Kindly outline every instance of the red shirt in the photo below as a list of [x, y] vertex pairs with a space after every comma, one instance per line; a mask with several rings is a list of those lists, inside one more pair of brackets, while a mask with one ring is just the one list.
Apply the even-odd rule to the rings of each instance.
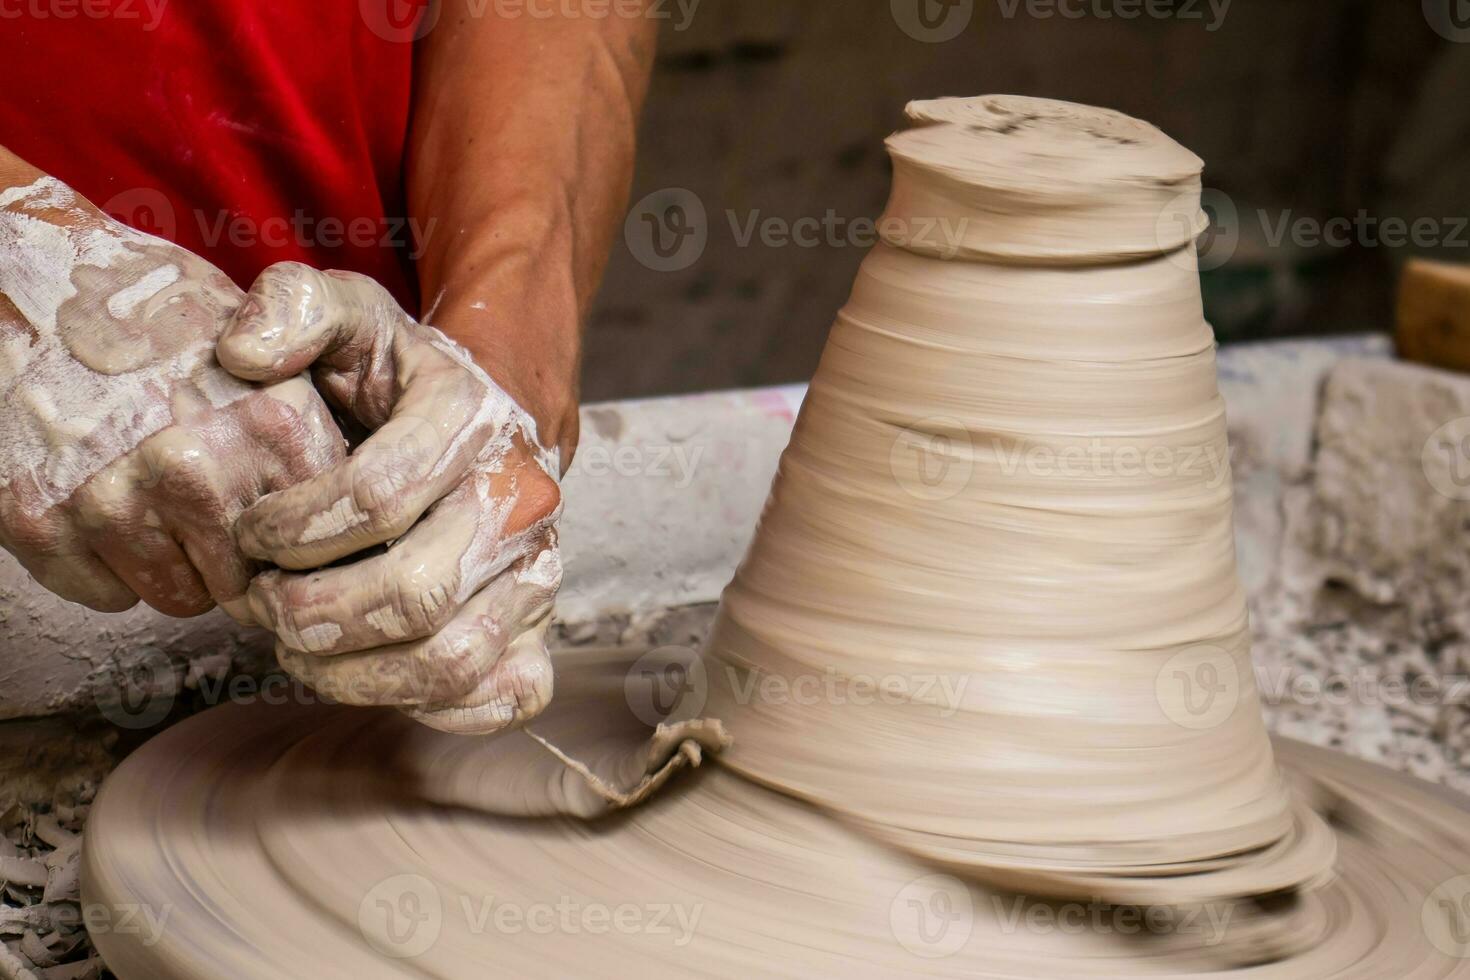
[[0, 144], [43, 171], [55, 176], [116, 217], [202, 254], [246, 288], [264, 266], [286, 259], [369, 274], [392, 290], [412, 312], [417, 307], [411, 262], [415, 236], [405, 216], [403, 165], [409, 118], [413, 42], [422, 5], [411, 0], [0, 0]]

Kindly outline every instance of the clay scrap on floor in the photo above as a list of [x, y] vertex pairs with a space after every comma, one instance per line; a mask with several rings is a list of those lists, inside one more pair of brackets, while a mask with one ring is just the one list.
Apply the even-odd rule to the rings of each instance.
[[[72, 796], [70, 800], [46, 808], [13, 804], [0, 815], [0, 879], [5, 897], [0, 905], [0, 977], [4, 980], [98, 980], [105, 975], [86, 930], [89, 924], [80, 895], [81, 832], [96, 788], [91, 785]], [[90, 923], [94, 929], [101, 925], [96, 919]]]

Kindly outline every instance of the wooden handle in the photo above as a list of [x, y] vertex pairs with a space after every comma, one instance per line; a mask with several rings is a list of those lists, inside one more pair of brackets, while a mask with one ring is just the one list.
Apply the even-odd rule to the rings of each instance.
[[1401, 276], [1397, 305], [1396, 341], [1399, 355], [1404, 359], [1449, 369], [1470, 372], [1470, 266], [1411, 258]]

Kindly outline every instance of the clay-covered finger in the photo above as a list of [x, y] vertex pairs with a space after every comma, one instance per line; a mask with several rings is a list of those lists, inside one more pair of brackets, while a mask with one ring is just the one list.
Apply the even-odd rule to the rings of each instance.
[[354, 273], [321, 272], [286, 262], [263, 272], [219, 342], [219, 362], [238, 376], [253, 380], [280, 380], [308, 368], [331, 399], [374, 432], [348, 460], [333, 469], [261, 500], [239, 519], [235, 535], [245, 553], [289, 569], [314, 568], [399, 537], [460, 480], [483, 452], [509, 453], [514, 438], [529, 438], [535, 426], [505, 393], [463, 351], [436, 330], [414, 323], [379, 283]]
[[115, 462], [82, 488], [73, 499], [73, 511], [80, 536], [112, 573], [149, 606], [172, 617], [193, 617], [209, 610], [214, 604], [202, 578], [167, 527], [165, 515], [175, 517], [168, 503], [179, 494], [170, 494], [165, 487], [188, 487], [187, 497], [197, 498], [209, 479], [203, 472], [179, 466], [178, 460], [193, 453], [193, 440], [177, 440], [169, 429], [144, 442], [139, 451]]
[[505, 652], [475, 688], [461, 697], [442, 703], [406, 706], [401, 709], [408, 716], [429, 727], [452, 734], [486, 734], [526, 723], [540, 714], [551, 701], [554, 685], [554, 673], [545, 638], [552, 617], [549, 610], [540, 620], [514, 637]]
[[[253, 439], [255, 450], [263, 459], [259, 492], [276, 492], [324, 473], [347, 457], [347, 443], [329, 408], [306, 375], [298, 375], [284, 381], [268, 385], [238, 404], [239, 424]], [[241, 504], [254, 503], [253, 497]]]
[[441, 630], [467, 600], [493, 578], [518, 562], [551, 595], [560, 583], [560, 566], [549, 521], [555, 507], [520, 486], [542, 474], [524, 469], [510, 473], [477, 473], [446, 497], [423, 521], [386, 551], [348, 564], [301, 574], [270, 570], [251, 583], [249, 600], [254, 618], [272, 630], [283, 647], [298, 654], [335, 655], [422, 638]]
[[100, 559], [145, 603], [166, 615], [183, 618], [200, 615], [214, 607], [214, 601], [200, 574], [178, 543], [161, 530], [149, 527], [134, 527], [126, 534], [94, 535], [90, 543]]
[[[192, 478], [161, 479], [153, 494], [166, 525], [204, 581], [214, 601], [241, 625], [256, 625], [245, 598], [251, 580], [260, 570], [260, 564], [243, 554], [232, 531], [239, 514], [262, 495], [289, 487], [328, 470], [346, 456], [346, 443], [325, 403], [305, 376], [298, 376], [264, 387], [231, 405], [232, 422], [226, 442], [201, 451], [215, 462]], [[155, 459], [153, 465], [162, 471], [168, 460]]]
[[[77, 512], [108, 561], [136, 588], [132, 575], [148, 575], [154, 594], [142, 596], [149, 604], [172, 615], [196, 615], [217, 603], [241, 623], [251, 623], [243, 599], [255, 567], [237, 549], [229, 529], [242, 501], [259, 490], [255, 473], [261, 457], [232, 442], [222, 447], [211, 443], [208, 433], [172, 426], [144, 441], [133, 455], [115, 464], [77, 500]], [[196, 596], [185, 605], [156, 593], [179, 590], [162, 582], [190, 579], [206, 593], [202, 602]], [[186, 577], [175, 567], [182, 561], [193, 574]]]
[[122, 612], [135, 605], [139, 599], [86, 545], [72, 522], [58, 508], [30, 513], [20, 505], [16, 497], [0, 494], [0, 543], [42, 587], [64, 599], [104, 612]]
[[296, 653], [278, 646], [278, 661], [286, 671], [329, 699], [353, 705], [408, 705], [431, 704], [456, 699], [476, 689], [526, 623], [549, 613], [550, 599], [542, 592], [519, 584], [513, 575], [503, 575], [473, 597], [443, 629], [428, 638], [335, 657], [324, 657]]
[[247, 596], [250, 582], [257, 568], [239, 552], [227, 527], [217, 525], [212, 527], [194, 527], [182, 533], [179, 544], [192, 567], [197, 571], [208, 593], [215, 603], [241, 625], [258, 625], [250, 611]]
[[313, 568], [402, 536], [429, 507], [464, 479], [476, 456], [503, 421], [482, 413], [483, 389], [468, 375], [448, 368], [445, 356], [429, 347], [408, 355], [421, 361], [440, 360], [437, 372], [431, 363], [409, 376], [410, 384], [394, 407], [392, 417], [343, 462], [310, 479], [259, 500], [236, 523], [236, 537], [245, 553], [289, 569]]
[[126, 611], [138, 603], [139, 597], [90, 549], [76, 542], [47, 552], [16, 550], [12, 552], [23, 567], [42, 587], [68, 601], [77, 603], [100, 612], [116, 613]]
[[[257, 567], [239, 549], [230, 530], [239, 513], [273, 483], [283, 483], [305, 468], [324, 469], [345, 452], [326, 406], [303, 377], [252, 393], [220, 411], [188, 405], [181, 420], [144, 440], [135, 452], [113, 464], [78, 495], [75, 510], [79, 521], [96, 537], [106, 540], [108, 563], [128, 562], [128, 553], [165, 554], [164, 564], [171, 566], [182, 560], [191, 567], [211, 598], [240, 622], [252, 623], [243, 599]], [[140, 572], [160, 581], [166, 569]]]
[[215, 605], [202, 579], [168, 528], [169, 502], [183, 494], [192, 500], [212, 495], [205, 489], [216, 479], [208, 466], [199, 461], [206, 448], [189, 434], [170, 427], [144, 441], [137, 451], [114, 462], [82, 487], [73, 497], [71, 512], [81, 539], [113, 573], [147, 604], [171, 617], [195, 617]]
[[370, 278], [352, 273], [323, 272], [293, 261], [274, 264], [262, 272], [218, 340], [216, 355], [221, 365], [235, 376], [252, 381], [279, 381], [301, 373], [321, 358], [349, 369], [371, 371], [391, 359], [393, 330], [408, 319], [388, 292]]

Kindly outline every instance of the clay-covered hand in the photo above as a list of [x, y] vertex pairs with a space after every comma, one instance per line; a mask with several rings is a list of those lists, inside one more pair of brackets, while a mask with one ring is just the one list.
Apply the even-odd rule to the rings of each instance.
[[[258, 577], [249, 589], [250, 610], [276, 633], [278, 657], [286, 670], [331, 699], [356, 704], [393, 704], [432, 727], [455, 732], [486, 732], [527, 720], [543, 708], [551, 696], [552, 674], [544, 639], [561, 573], [555, 526], [561, 510], [556, 454], [538, 445], [535, 422], [461, 348], [438, 330], [410, 318], [381, 286], [367, 277], [283, 262], [264, 271], [219, 346], [220, 362], [242, 378], [266, 382], [312, 369], [319, 391], [372, 432], [341, 466], [257, 502], [240, 519], [235, 532], [245, 552], [281, 567]], [[355, 561], [323, 568], [350, 555]]]
[[63, 597], [103, 611], [122, 611], [141, 599], [170, 616], [192, 616], [219, 604], [241, 621], [249, 621], [243, 596], [257, 567], [238, 551], [230, 533], [236, 517], [255, 499], [321, 471], [341, 459], [346, 447], [329, 411], [306, 378], [287, 379], [265, 388], [244, 383], [222, 370], [213, 356], [217, 339], [244, 297], [220, 270], [183, 248], [116, 223], [54, 178], [42, 177], [0, 192], [0, 541], [42, 585]]

